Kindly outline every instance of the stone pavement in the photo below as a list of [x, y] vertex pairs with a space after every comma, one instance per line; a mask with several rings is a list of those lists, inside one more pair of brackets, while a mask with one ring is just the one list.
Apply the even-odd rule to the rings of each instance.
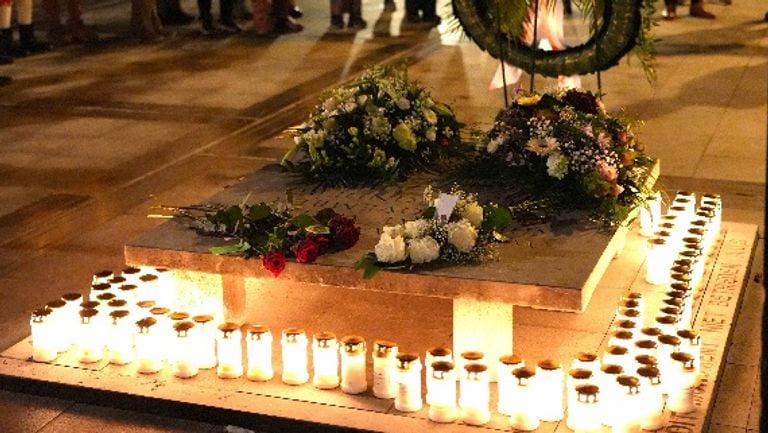
[[[327, 35], [328, 11], [326, 1], [299, 0], [306, 13], [304, 32], [272, 39], [259, 39], [246, 34], [226, 39], [204, 39], [194, 26], [176, 29], [172, 39], [143, 46], [127, 39], [129, 1], [89, 3], [84, 18], [106, 36], [104, 41], [92, 47], [72, 47], [21, 60], [0, 71], [15, 77], [15, 84], [0, 90], [0, 349], [7, 347], [28, 333], [28, 311], [66, 290], [85, 290], [93, 270], [122, 267], [122, 244], [160, 221], [145, 218], [152, 204], [184, 204], [198, 202], [255, 169], [280, 157], [289, 142], [278, 136], [283, 129], [301, 121], [322, 89], [351, 78], [366, 64], [409, 59], [411, 75], [433, 89], [438, 97], [454, 104], [462, 121], [478, 126], [487, 125], [503, 102], [501, 92], [486, 90], [497, 63], [480, 52], [474, 45], [432, 32], [401, 28], [402, 0], [394, 14], [383, 13], [381, 0], [364, 0], [364, 12], [370, 28], [355, 35]], [[650, 152], [662, 158], [662, 181], [667, 188], [717, 192], [724, 196], [726, 220], [759, 224], [763, 230], [768, 62], [768, 25], [761, 20], [767, 8], [762, 0], [738, 0], [734, 6], [706, 5], [718, 18], [712, 22], [683, 17], [658, 26], [658, 83], [647, 85], [638, 66], [624, 63], [602, 75], [608, 109], [624, 107], [628, 115], [647, 121], [640, 133]], [[189, 432], [223, 431], [222, 427], [0, 391], [0, 431], [9, 433], [74, 431]], [[763, 259], [758, 253], [737, 323], [710, 430], [715, 433], [756, 431], [759, 402], [760, 319], [764, 294], [759, 282]], [[584, 86], [595, 90], [595, 77], [584, 77]], [[552, 85], [552, 80], [537, 79], [537, 89]], [[188, 12], [195, 10], [192, 2], [184, 3]]]

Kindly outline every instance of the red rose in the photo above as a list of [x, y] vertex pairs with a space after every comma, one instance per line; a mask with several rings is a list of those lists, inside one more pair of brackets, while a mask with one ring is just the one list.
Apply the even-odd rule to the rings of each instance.
[[341, 215], [337, 215], [330, 221], [329, 226], [331, 233], [331, 239], [334, 247], [341, 250], [350, 248], [358, 242], [360, 234], [360, 229], [354, 225], [354, 221]]
[[284, 269], [286, 265], [286, 260], [285, 256], [281, 253], [277, 252], [270, 252], [263, 256], [262, 263], [265, 269], [272, 273], [274, 277], [278, 277]]
[[316, 241], [310, 238], [307, 238], [298, 243], [295, 254], [297, 262], [302, 263], [311, 263], [315, 261], [320, 254], [319, 246]]
[[444, 146], [448, 146], [450, 143], [450, 141], [448, 137], [442, 137], [440, 141], [440, 144]]
[[325, 235], [317, 235], [315, 236], [309, 237], [317, 244], [320, 256], [327, 253], [330, 247], [330, 239]]

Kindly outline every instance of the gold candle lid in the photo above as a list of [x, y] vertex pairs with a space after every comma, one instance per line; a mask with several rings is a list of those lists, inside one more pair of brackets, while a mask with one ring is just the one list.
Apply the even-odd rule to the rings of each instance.
[[677, 291], [681, 291], [690, 292], [691, 288], [689, 282], [677, 282], [670, 284], [670, 288]]
[[120, 276], [116, 276], [114, 277], [109, 279], [108, 282], [111, 285], [120, 285], [124, 284], [127, 280], [124, 277]]
[[612, 355], [625, 355], [628, 353], [628, 349], [626, 347], [617, 345], [613, 345], [606, 348], [606, 352]]
[[97, 272], [93, 275], [95, 278], [102, 279], [108, 279], [113, 277], [114, 276], [113, 271], [109, 270], [104, 270]]
[[691, 267], [686, 265], [675, 265], [670, 268], [670, 269], [672, 273], [681, 274], [689, 274], [693, 271], [691, 271]]
[[657, 316], [656, 318], [656, 322], [665, 325], [671, 325], [676, 323], [679, 321], [678, 317], [671, 315], [665, 315], [661, 316]]
[[136, 304], [138, 307], [143, 309], [152, 308], [155, 306], [156, 302], [152, 300], [143, 300], [145, 301], [140, 301]]
[[152, 274], [145, 274], [139, 277], [139, 278], [142, 282], [146, 283], [150, 283], [158, 280], [160, 278], [156, 275]]
[[449, 361], [434, 361], [431, 365], [433, 372], [432, 374], [434, 378], [441, 379], [445, 379], [448, 374], [453, 371], [455, 367], [453, 363]]
[[86, 324], [91, 323], [91, 322], [95, 316], [96, 317], [99, 313], [99, 311], [95, 309], [91, 308], [87, 308], [85, 309], [81, 309], [79, 313], [79, 315], [81, 319], [81, 323]]
[[101, 304], [97, 301], [85, 301], [80, 304], [81, 308], [86, 309], [94, 309], [96, 308]]
[[593, 374], [591, 370], [583, 369], [572, 369], [569, 373], [569, 374], [573, 379], [582, 380], [590, 379], [593, 375]]
[[226, 322], [218, 325], [218, 330], [222, 332], [223, 338], [232, 338], [235, 332], [239, 330], [241, 326], [237, 323], [231, 322]]
[[430, 356], [435, 357], [447, 357], [452, 355], [452, 350], [446, 347], [440, 346], [436, 346], [438, 347], [432, 347], [427, 350], [427, 352]]
[[651, 355], [643, 354], [644, 355], [639, 355], [634, 358], [638, 362], [636, 363], [646, 366], [656, 366], [658, 363], [657, 358]]
[[619, 309], [619, 314], [625, 317], [629, 317], [634, 318], [640, 317], [641, 313], [638, 309], [628, 309], [623, 308]]
[[108, 307], [113, 308], [113, 309], [125, 307], [127, 305], [127, 301], [126, 301], [122, 299], [113, 299], [108, 302]]
[[661, 343], [666, 345], [679, 346], [681, 342], [679, 337], [672, 335], [662, 335], [658, 337], [658, 341]]
[[175, 321], [187, 320], [190, 317], [188, 313], [184, 312], [174, 312], [169, 315], [170, 320]]
[[475, 380], [479, 378], [481, 374], [486, 372], [488, 368], [486, 365], [479, 363], [466, 363], [463, 367], [467, 375], [467, 379], [475, 379]]
[[684, 305], [684, 300], [689, 297], [689, 292], [678, 290], [670, 290], [665, 293], [667, 297], [662, 302], [670, 303], [666, 301], [675, 300], [680, 301], [680, 305]]
[[513, 354], [509, 355], [505, 355], [500, 357], [499, 360], [501, 363], [508, 366], [520, 364], [523, 362], [522, 358], [517, 355]]
[[561, 368], [561, 366], [559, 362], [555, 360], [551, 359], [545, 359], [538, 362], [537, 366], [543, 370], [550, 371], [556, 370]]
[[141, 319], [136, 322], [137, 327], [138, 326], [140, 334], [141, 333], [147, 333], [148, 330], [157, 323], [156, 319], [152, 317], [146, 317], [142, 319]]
[[678, 190], [676, 193], [677, 196], [685, 197], [688, 198], [693, 197], [694, 193], [692, 191], [682, 190]]
[[688, 353], [684, 352], [674, 352], [670, 355], [672, 359], [682, 364], [684, 368], [689, 369], [694, 369], [694, 359], [692, 355]]
[[398, 347], [397, 343], [391, 341], [383, 340], [376, 340], [374, 343], [373, 355], [379, 358], [383, 358], [387, 357], [392, 353], [397, 351]]
[[322, 332], [316, 333], [312, 336], [317, 346], [327, 348], [336, 343], [336, 336], [333, 332], [324, 331]]
[[[649, 241], [647, 242], [653, 246], [662, 246], [667, 244], [665, 243], [667, 243], [665, 239], [661, 237], [657, 237], [647, 240]], [[669, 233], [664, 232], [668, 237]], [[658, 232], [654, 234], [658, 235]]]
[[637, 369], [637, 373], [642, 377], [649, 378], [659, 377], [660, 376], [660, 372], [658, 368], [653, 366], [646, 365]]
[[62, 299], [67, 302], [74, 302], [82, 299], [83, 298], [82, 294], [73, 292], [71, 293], [67, 293], [63, 295], [62, 294]]
[[109, 284], [103, 283], [99, 283], [101, 284], [95, 284], [91, 285], [91, 290], [98, 293], [104, 291], [109, 290], [112, 286]]
[[616, 322], [616, 328], [620, 330], [632, 330], [636, 328], [637, 324], [635, 321], [624, 319], [626, 320], [620, 320]]
[[124, 284], [119, 287], [119, 288], [120, 291], [125, 292], [129, 292], [133, 291], [137, 289], [137, 286], [132, 284]]
[[617, 378], [617, 382], [626, 389], [626, 392], [633, 394], [639, 394], [639, 386], [640, 382], [638, 378], [634, 376], [626, 375], [622, 375]]
[[46, 305], [49, 309], [54, 310], [62, 308], [66, 305], [66, 302], [62, 299], [56, 299], [58, 300], [51, 301], [46, 304]]
[[635, 309], [639, 307], [640, 306], [640, 302], [636, 299], [623, 299], [619, 301], [618, 306], [622, 308], [631, 309]]
[[599, 386], [591, 384], [582, 384], [575, 387], [577, 393], [577, 397], [578, 401], [582, 402], [591, 403], [596, 403], [599, 392]]
[[657, 345], [656, 341], [645, 339], [647, 340], [639, 340], [635, 342], [635, 346], [642, 349], [654, 349], [658, 346]]
[[258, 324], [249, 324], [246, 328], [247, 333], [252, 340], [261, 340], [266, 334], [270, 333], [270, 328], [264, 325]]
[[597, 360], [597, 354], [590, 352], [579, 352], [576, 357], [579, 361], [584, 362], [592, 362]]
[[108, 292], [106, 293], [101, 293], [96, 296], [96, 299], [101, 302], [108, 302], [116, 298], [116, 296], [112, 293]]
[[122, 275], [132, 275], [137, 274], [141, 272], [139, 268], [133, 267], [125, 267], [121, 272]]
[[700, 336], [698, 332], [689, 329], [677, 330], [677, 336], [684, 339], [688, 340], [693, 345], [698, 345], [700, 340]]
[[462, 360], [463, 359], [469, 361], [478, 361], [483, 359], [484, 357], [484, 353], [479, 351], [466, 351], [461, 353]]
[[641, 329], [641, 333], [648, 336], [657, 337], [661, 335], [662, 335], [662, 331], [658, 328], [656, 327], [645, 327]]
[[402, 352], [397, 354], [397, 367], [402, 370], [406, 370], [410, 368], [414, 363], [418, 363], [419, 357], [413, 353]]
[[151, 308], [150, 313], [154, 315], [166, 315], [171, 311], [167, 308], [163, 307], [155, 307]]
[[633, 338], [633, 334], [631, 331], [623, 330], [616, 330], [611, 333], [612, 337], [622, 340], [630, 340]]
[[166, 273], [170, 272], [170, 269], [163, 267], [158, 267], [154, 268], [154, 271], [159, 274]]
[[517, 380], [519, 385], [528, 384], [529, 380], [536, 375], [536, 371], [532, 368], [526, 366], [515, 369], [512, 373]]
[[623, 371], [623, 367], [619, 365], [613, 364], [605, 364], [601, 366], [601, 371], [606, 374], [618, 375], [622, 373]]
[[665, 307], [660, 309], [661, 312], [665, 314], [670, 316], [674, 316], [682, 314], [682, 310], [680, 308], [673, 306], [667, 306]]
[[31, 317], [32, 322], [37, 323], [41, 323], [46, 319], [44, 318], [48, 317], [52, 312], [53, 311], [46, 307], [42, 307], [42, 308], [37, 309], [32, 312]]
[[176, 331], [177, 337], [188, 337], [189, 333], [195, 326], [194, 322], [187, 320], [176, 322], [173, 326], [174, 330]]
[[212, 315], [207, 315], [205, 314], [201, 315], [197, 315], [191, 318], [196, 323], [200, 323], [202, 324], [210, 322], [214, 319]]
[[341, 344], [342, 342], [344, 352], [351, 354], [357, 354], [366, 352], [366, 346], [364, 338], [360, 336], [354, 335], [349, 336], [342, 337]]
[[127, 310], [114, 310], [109, 313], [109, 315], [112, 320], [113, 325], [117, 324], [119, 320], [129, 316], [130, 312]]

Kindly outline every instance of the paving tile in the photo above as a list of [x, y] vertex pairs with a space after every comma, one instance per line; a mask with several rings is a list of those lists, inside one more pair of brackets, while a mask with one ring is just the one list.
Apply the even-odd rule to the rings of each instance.
[[733, 364], [727, 364], [724, 370], [720, 385], [718, 389], [715, 403], [711, 418], [713, 423], [746, 428], [748, 418], [751, 407], [751, 396], [755, 388], [756, 378], [759, 374], [759, 368], [755, 366], [744, 366]]
[[758, 160], [747, 158], [743, 158], [727, 156], [713, 156], [705, 155], [701, 160], [696, 167], [695, 176], [703, 178], [712, 179], [735, 180], [749, 182], [760, 182], [764, 179], [764, 175], [766, 167], [764, 157]]
[[70, 402], [53, 398], [42, 397], [0, 390], [0, 426], [0, 430], [4, 433], [35, 433], [58, 416], [65, 410], [73, 404]]
[[39, 433], [68, 433], [72, 432], [85, 433], [100, 433], [104, 432], [117, 433], [125, 432], [136, 433], [202, 433], [210, 431], [214, 426], [208, 424], [172, 418], [150, 415], [134, 412], [81, 404], [77, 404], [67, 410], [39, 431]]

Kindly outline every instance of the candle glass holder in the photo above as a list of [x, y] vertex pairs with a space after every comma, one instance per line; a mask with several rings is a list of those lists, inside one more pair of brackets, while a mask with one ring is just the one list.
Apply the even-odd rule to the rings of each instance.
[[628, 370], [632, 365], [632, 360], [635, 356], [629, 351], [629, 347], [618, 345], [607, 346], [603, 355], [603, 365], [620, 365], [624, 370]]
[[32, 342], [32, 359], [37, 362], [51, 363], [58, 357], [58, 347], [54, 323], [50, 322], [51, 316], [51, 310], [45, 307], [36, 310], [32, 312], [30, 322]]
[[479, 426], [487, 424], [490, 420], [491, 414], [489, 407], [490, 400], [489, 377], [486, 365], [478, 363], [468, 363], [464, 365], [463, 372], [460, 383], [460, 394], [459, 405], [461, 409], [461, 419], [464, 424]]
[[618, 410], [616, 406], [618, 397], [621, 391], [619, 387], [617, 379], [624, 373], [624, 368], [620, 365], [603, 363], [598, 381], [598, 385], [603, 396], [601, 406], [601, 421], [604, 426], [612, 427], [618, 423]]
[[339, 346], [335, 334], [328, 332], [322, 332], [314, 335], [312, 347], [313, 353], [313, 385], [319, 389], [332, 389], [338, 387], [340, 382], [339, 373]]
[[668, 283], [669, 279], [669, 275], [668, 270], [673, 259], [672, 252], [668, 238], [662, 237], [653, 237], [648, 242], [648, 249], [646, 261], [646, 270], [645, 279], [649, 284], [656, 285], [660, 285]]
[[273, 337], [269, 328], [262, 325], [250, 325], [247, 329], [247, 346], [248, 364], [247, 379], [254, 381], [270, 381], [274, 376], [274, 372], [272, 364], [272, 351]]
[[516, 430], [529, 431], [536, 430], [540, 424], [540, 417], [539, 413], [540, 407], [535, 384], [536, 378], [536, 370], [528, 367], [522, 367], [513, 371], [515, 380], [511, 389], [512, 403], [512, 414], [509, 418], [511, 427]]
[[394, 378], [397, 361], [398, 345], [394, 342], [383, 340], [375, 340], [372, 354], [373, 360], [373, 393], [377, 398], [388, 399], [394, 399], [397, 393], [397, 384]]
[[640, 230], [641, 235], [645, 237], [651, 237], [656, 230], [659, 221], [661, 216], [661, 194], [657, 191], [652, 194], [647, 198], [645, 203], [640, 208], [639, 214]]
[[514, 370], [524, 366], [524, 361], [518, 356], [513, 354], [500, 357], [497, 366], [497, 389], [498, 393], [497, 408], [498, 412], [509, 417], [513, 413], [512, 404], [512, 398], [511, 391], [515, 378], [513, 374]]
[[78, 358], [81, 363], [95, 363], [101, 361], [104, 355], [104, 338], [105, 334], [103, 314], [98, 310], [94, 309], [82, 309], [79, 313], [81, 319], [77, 338], [78, 354]]
[[690, 354], [683, 352], [674, 352], [669, 356], [672, 362], [670, 378], [670, 385], [668, 388], [667, 408], [672, 412], [684, 414], [694, 412], [696, 408], [693, 395], [696, 384], [696, 370], [693, 362], [693, 358]]
[[431, 365], [432, 377], [427, 382], [427, 395], [434, 395], [429, 404], [429, 411], [428, 416], [431, 421], [441, 423], [449, 423], [455, 421], [457, 417], [456, 388], [456, 378], [453, 363], [446, 361], [436, 361]]
[[[592, 371], [584, 369], [573, 369], [569, 371], [566, 384], [567, 400], [567, 412], [566, 423], [567, 427], [578, 432], [578, 427], [583, 424], [581, 418], [584, 415], [575, 409], [577, 405], [579, 395], [578, 390], [580, 386], [593, 384], [596, 380]], [[598, 427], [600, 424], [598, 411], [597, 422]]]
[[135, 346], [135, 351], [137, 367], [138, 372], [144, 374], [150, 374], [159, 372], [161, 370], [165, 352], [163, 347], [166, 343], [165, 334], [157, 325], [157, 320], [153, 317], [147, 317], [136, 321]]
[[640, 381], [636, 376], [628, 375], [622, 375], [617, 378], [619, 389], [616, 403], [617, 415], [616, 422], [613, 426], [613, 432], [620, 433], [634, 433], [640, 430], [640, 410], [642, 407], [642, 396], [640, 392]]
[[637, 369], [637, 373], [642, 387], [642, 403], [639, 410], [640, 420], [640, 429], [647, 431], [654, 431], [660, 429], [665, 426], [663, 408], [664, 410], [664, 401], [660, 373], [657, 367], [651, 366], [643, 366]]
[[361, 336], [346, 336], [342, 338], [341, 353], [341, 388], [343, 392], [350, 394], [359, 394], [367, 391], [366, 363], [367, 355], [367, 347], [365, 341]]
[[214, 324], [214, 319], [212, 315], [203, 314], [194, 316], [192, 319], [195, 325], [196, 340], [195, 351], [195, 361], [199, 369], [212, 369], [217, 366], [216, 349], [216, 328]]
[[590, 384], [580, 384], [574, 389], [575, 398], [569, 407], [568, 426], [577, 433], [598, 433], [602, 431], [601, 421], [601, 408], [599, 396], [600, 388], [598, 385]]
[[199, 335], [196, 331], [196, 327], [193, 321], [185, 320], [174, 323], [174, 329], [175, 333], [172, 366], [172, 371], [175, 376], [181, 378], [190, 378], [196, 376], [199, 372], [198, 356], [199, 352]]
[[281, 342], [282, 352], [282, 364], [283, 369], [281, 378], [284, 383], [291, 385], [299, 385], [309, 382], [307, 351], [308, 344], [305, 330], [296, 328], [288, 328], [283, 330]]
[[230, 322], [226, 322], [219, 325], [216, 337], [217, 357], [218, 361], [217, 370], [217, 377], [225, 379], [232, 379], [241, 377], [244, 373], [242, 347], [242, 334], [239, 323]]
[[559, 362], [551, 359], [546, 359], [537, 363], [536, 374], [536, 381], [535, 386], [538, 392], [538, 399], [540, 406], [539, 414], [540, 420], [544, 421], [553, 422], [561, 420], [564, 416], [564, 385], [565, 379], [564, 372]]
[[397, 362], [395, 378], [398, 387], [398, 391], [395, 398], [395, 409], [401, 412], [415, 412], [421, 409], [423, 405], [421, 394], [421, 364], [418, 355], [411, 353], [399, 353], [397, 356]]
[[124, 365], [130, 363], [134, 360], [134, 324], [129, 310], [114, 310], [109, 312], [110, 324], [107, 331], [106, 345], [109, 355], [109, 362], [118, 365]]
[[54, 333], [57, 334], [55, 344], [57, 352], [62, 353], [70, 349], [70, 348], [75, 341], [75, 335], [64, 332], [68, 327], [68, 315], [69, 311], [67, 307], [67, 303], [62, 298], [46, 303], [46, 308], [51, 311], [48, 321], [50, 324]]

